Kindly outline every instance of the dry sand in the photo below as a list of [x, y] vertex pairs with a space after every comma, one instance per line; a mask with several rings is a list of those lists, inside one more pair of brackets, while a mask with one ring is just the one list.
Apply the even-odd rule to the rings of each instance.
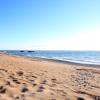
[[12, 55], [4, 54], [0, 54], [0, 100], [100, 100], [100, 68], [99, 68], [95, 66], [84, 65], [71, 63], [65, 63], [54, 61], [47, 60], [35, 58], [30, 58], [22, 56]]

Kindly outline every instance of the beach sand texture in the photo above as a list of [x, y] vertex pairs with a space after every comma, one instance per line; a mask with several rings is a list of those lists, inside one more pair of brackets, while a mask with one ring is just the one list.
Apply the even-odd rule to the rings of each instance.
[[60, 62], [47, 60], [35, 58], [30, 58], [22, 56], [12, 55], [4, 54], [0, 54], [0, 100], [100, 100], [100, 68], [94, 68], [90, 66], [84, 65], [78, 64], [80, 65], [75, 64], [63, 63]]

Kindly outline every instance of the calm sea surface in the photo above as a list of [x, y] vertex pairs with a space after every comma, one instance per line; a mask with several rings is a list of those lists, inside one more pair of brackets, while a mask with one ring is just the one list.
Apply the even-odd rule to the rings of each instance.
[[100, 65], [100, 51], [38, 51], [32, 52], [24, 51], [20, 52], [22, 51], [12, 50], [0, 50], [0, 52], [5, 53], [13, 54], [22, 55], [33, 57], [38, 57], [50, 59], [53, 59], [67, 61], [74, 62], [88, 64], [95, 64]]

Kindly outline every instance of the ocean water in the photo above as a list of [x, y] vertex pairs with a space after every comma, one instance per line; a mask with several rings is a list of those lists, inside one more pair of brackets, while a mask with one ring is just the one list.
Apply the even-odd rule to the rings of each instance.
[[1, 53], [5, 53], [14, 54], [27, 56], [32, 57], [37, 57], [51, 59], [59, 60], [73, 62], [87, 64], [93, 64], [100, 65], [100, 51], [40, 51], [30, 52], [26, 51], [22, 52], [17, 50], [0, 50]]

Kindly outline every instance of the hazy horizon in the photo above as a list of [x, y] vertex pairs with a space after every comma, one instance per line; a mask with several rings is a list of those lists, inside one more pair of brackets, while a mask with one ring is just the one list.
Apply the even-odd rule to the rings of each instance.
[[100, 45], [99, 47], [100, 39], [100, 1], [98, 0], [35, 0], [0, 0], [0, 50], [100, 50]]

